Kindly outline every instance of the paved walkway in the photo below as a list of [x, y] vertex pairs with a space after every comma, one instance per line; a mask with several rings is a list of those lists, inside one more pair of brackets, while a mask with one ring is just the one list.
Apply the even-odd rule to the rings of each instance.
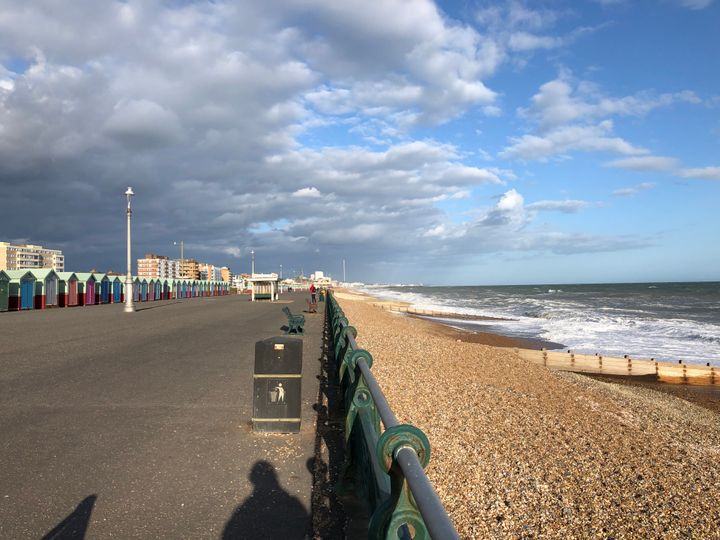
[[[0, 314], [0, 538], [40, 538], [51, 532], [58, 538], [304, 538], [309, 531], [312, 476], [308, 468], [313, 450], [322, 340], [322, 314], [307, 315], [303, 360], [303, 421], [300, 435], [256, 434], [250, 430], [254, 344], [258, 340], [281, 335], [286, 319], [279, 303], [251, 303], [243, 295], [139, 304], [137, 314], [123, 314], [121, 305], [113, 305]], [[302, 312], [306, 296], [293, 293], [280, 297], [293, 312]]]

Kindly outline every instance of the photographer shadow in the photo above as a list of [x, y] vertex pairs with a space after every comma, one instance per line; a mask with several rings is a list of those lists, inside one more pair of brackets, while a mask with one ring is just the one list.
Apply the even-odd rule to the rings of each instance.
[[226, 524], [222, 536], [222, 540], [257, 539], [303, 539], [311, 537], [311, 517], [299, 499], [286, 492], [279, 483], [275, 469], [271, 463], [261, 460], [254, 464], [248, 476], [253, 485], [253, 493], [238, 506]]

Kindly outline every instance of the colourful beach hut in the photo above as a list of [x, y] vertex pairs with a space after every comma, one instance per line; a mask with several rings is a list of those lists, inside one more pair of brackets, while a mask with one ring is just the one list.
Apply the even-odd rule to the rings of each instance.
[[92, 273], [76, 273], [78, 280], [78, 305], [95, 305], [95, 297], [96, 279]]
[[162, 287], [162, 299], [166, 299], [164, 300], [170, 299], [171, 295], [171, 283], [170, 285], [171, 280], [166, 279], [161, 281]]
[[146, 278], [142, 278], [140, 281], [140, 301], [144, 302], [148, 300], [148, 282]]
[[110, 303], [122, 303], [122, 286], [123, 282], [121, 276], [115, 275], [108, 275], [109, 283], [109, 299]]
[[0, 270], [0, 312], [8, 311], [9, 297], [9, 286], [10, 278], [4, 271]]
[[96, 278], [95, 293], [95, 304], [105, 304], [110, 303], [110, 280], [107, 274], [96, 272], [92, 274]]
[[153, 282], [153, 298], [155, 301], [162, 300], [163, 296], [163, 279], [154, 279]]
[[40, 269], [33, 269], [32, 272], [36, 279], [34, 295], [34, 309], [44, 309], [47, 307], [52, 307], [57, 306], [58, 302], [57, 298], [58, 286], [58, 276], [53, 269], [45, 268]]
[[141, 289], [142, 283], [139, 277], [136, 277], [133, 281], [133, 300], [134, 302], [138, 302], [140, 301], [141, 293]]
[[58, 278], [58, 307], [69, 307], [78, 305], [78, 279], [75, 273], [71, 272], [57, 272]]
[[9, 270], [5, 272], [9, 278], [8, 310], [13, 311], [33, 309], [34, 302], [35, 284], [36, 279], [30, 270]]

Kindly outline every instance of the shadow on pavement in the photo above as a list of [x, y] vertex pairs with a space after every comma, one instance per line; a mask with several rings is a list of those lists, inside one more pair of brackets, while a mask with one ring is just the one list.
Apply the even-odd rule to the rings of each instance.
[[222, 536], [222, 540], [257, 539], [301, 539], [310, 538], [310, 517], [299, 499], [286, 492], [279, 483], [274, 466], [269, 462], [262, 460], [254, 464], [248, 477], [254, 486], [253, 493], [241, 505], [237, 507], [226, 524]]
[[95, 494], [87, 497], [77, 506], [75, 510], [71, 513], [59, 524], [52, 530], [45, 535], [41, 540], [84, 540], [89, 523], [91, 514], [97, 497]]
[[136, 308], [135, 312], [139, 312], [157, 308], [166, 307], [175, 304], [180, 303], [182, 303], [178, 301], [172, 302], [166, 302], [160, 303], [160, 301], [156, 301], [159, 303], [156, 305], [154, 305], [146, 307]]

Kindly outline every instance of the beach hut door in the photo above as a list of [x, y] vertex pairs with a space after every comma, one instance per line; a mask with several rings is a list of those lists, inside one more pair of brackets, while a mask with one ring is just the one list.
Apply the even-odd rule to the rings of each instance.
[[47, 279], [45, 284], [46, 288], [46, 305], [52, 306], [57, 304], [57, 280], [50, 278]]
[[9, 295], [9, 282], [5, 280], [0, 279], [0, 311], [8, 311]]
[[21, 309], [33, 309], [34, 285], [33, 281], [29, 280], [25, 280], [21, 282]]

